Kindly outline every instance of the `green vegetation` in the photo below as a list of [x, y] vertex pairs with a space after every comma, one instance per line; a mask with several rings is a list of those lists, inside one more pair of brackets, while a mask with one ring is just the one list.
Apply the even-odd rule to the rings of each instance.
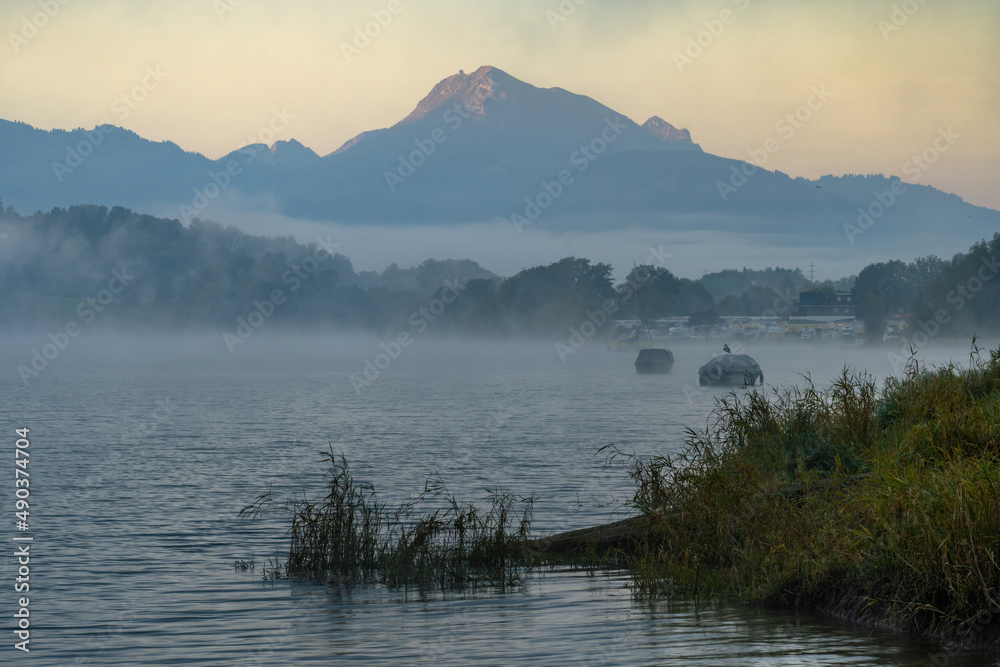
[[928, 283], [943, 267], [947, 263], [932, 255], [927, 257], [917, 259], [907, 264], [899, 260], [893, 260], [868, 264], [859, 274], [854, 285], [855, 299], [857, 303], [864, 304], [867, 297], [874, 295], [882, 297], [887, 314], [899, 314], [909, 312], [913, 303], [924, 297], [924, 290]]
[[729, 269], [706, 274], [698, 280], [710, 293], [716, 299], [722, 299], [728, 296], [738, 297], [751, 286], [764, 287], [775, 293], [788, 291], [796, 292], [814, 287], [800, 269], [788, 269], [780, 267], [769, 267], [762, 270], [753, 270], [745, 267], [741, 270]]
[[941, 269], [928, 280], [922, 298], [914, 302], [914, 315], [922, 321], [933, 321], [938, 310], [944, 309], [947, 319], [942, 326], [942, 333], [955, 335], [964, 332], [994, 332], [1000, 329], [1000, 251], [1000, 233], [996, 233], [989, 241], [982, 241], [973, 245], [967, 253], [959, 253], [949, 261], [942, 263]]
[[713, 313], [715, 305], [712, 296], [700, 282], [684, 278], [679, 278], [666, 268], [649, 265], [641, 265], [632, 269], [626, 278], [627, 283], [640, 286], [639, 291], [643, 306], [650, 317], [657, 317]]
[[345, 459], [330, 452], [324, 455], [329, 464], [327, 496], [318, 503], [295, 499], [276, 501], [269, 492], [259, 496], [240, 513], [250, 520], [268, 512], [281, 511], [291, 515], [290, 546], [287, 560], [266, 571], [264, 576], [302, 578], [320, 582], [365, 583], [377, 582], [396, 587], [411, 586], [446, 589], [485, 585], [503, 589], [517, 583], [529, 557], [527, 542], [534, 498], [516, 496], [499, 489], [490, 492], [488, 510], [482, 512], [471, 504], [463, 504], [447, 493], [441, 482], [429, 482], [421, 494], [393, 508], [379, 501], [373, 486], [355, 479]]
[[[725, 270], [694, 280], [676, 276], [666, 266], [635, 265], [622, 285], [615, 285], [611, 265], [572, 256], [501, 278], [470, 260], [428, 260], [410, 269], [391, 264], [381, 272], [355, 271], [349, 258], [336, 252], [335, 238], [328, 236], [303, 244], [290, 237], [257, 236], [199, 219], [184, 227], [179, 221], [138, 214], [120, 207], [77, 206], [24, 216], [0, 207], [0, 326], [14, 327], [59, 326], [82, 316], [80, 306], [106, 288], [115, 270], [134, 277], [100, 314], [101, 324], [164, 331], [203, 327], [232, 332], [250, 317], [267, 318], [269, 328], [395, 334], [413, 326], [413, 314], [447, 293], [449, 306], [432, 320], [435, 335], [564, 337], [584, 322], [601, 321], [605, 313], [626, 319], [635, 314], [635, 293], [638, 289], [648, 319], [689, 315], [698, 324], [717, 323], [719, 316], [760, 316], [776, 310], [789, 313], [802, 289], [855, 289], [855, 302], [876, 325], [866, 328], [873, 343], [881, 340], [883, 317], [910, 311], [940, 335], [961, 337], [1000, 330], [1000, 263], [1000, 234], [947, 261], [931, 256], [907, 263], [897, 260], [869, 264], [854, 278], [811, 284], [799, 269]], [[603, 323], [603, 335], [614, 336], [613, 323]]]
[[[486, 513], [449, 495], [440, 482], [429, 482], [423, 493], [392, 509], [379, 501], [372, 486], [355, 480], [345, 460], [329, 453], [328, 495], [318, 504], [299, 499], [278, 502], [267, 492], [242, 511], [246, 518], [277, 510], [291, 514], [289, 555], [264, 576], [444, 589], [480, 585], [508, 588], [530, 567], [547, 564], [630, 568], [637, 596], [667, 596], [820, 609], [865, 623], [934, 636], [968, 646], [1000, 646], [1000, 348], [984, 355], [974, 342], [968, 367], [949, 365], [929, 373], [911, 359], [903, 378], [888, 378], [881, 390], [870, 376], [845, 370], [828, 390], [818, 390], [807, 377], [806, 387], [723, 396], [704, 431], [689, 430], [685, 450], [677, 457], [631, 458], [637, 516], [609, 525], [529, 540], [533, 499], [493, 490]], [[625, 455], [609, 445], [611, 460]]]
[[872, 378], [847, 371], [826, 391], [818, 391], [810, 381], [804, 389], [785, 390], [770, 396], [757, 392], [721, 398], [713, 419], [703, 432], [690, 431], [683, 455], [633, 461], [633, 475], [638, 487], [634, 502], [644, 517], [645, 533], [633, 543], [632, 565], [637, 593], [648, 595], [679, 595], [743, 601], [754, 604], [818, 607], [859, 621], [940, 637], [969, 645], [998, 645], [1000, 635], [1000, 348], [984, 359], [974, 342], [968, 369], [949, 366], [928, 373], [911, 360], [903, 379], [888, 379], [880, 392]]

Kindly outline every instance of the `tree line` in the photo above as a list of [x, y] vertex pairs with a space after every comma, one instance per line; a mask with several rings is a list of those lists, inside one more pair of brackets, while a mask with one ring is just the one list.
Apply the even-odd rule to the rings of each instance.
[[1000, 243], [1000, 234], [947, 261], [931, 256], [908, 263], [897, 260], [869, 264], [856, 276], [819, 284], [810, 282], [799, 269], [771, 268], [718, 271], [694, 280], [677, 276], [664, 266], [635, 265], [625, 279], [640, 298], [618, 305], [623, 286], [615, 284], [612, 265], [571, 257], [501, 278], [470, 260], [432, 259], [405, 269], [393, 264], [381, 272], [358, 271], [327, 237], [303, 244], [288, 236], [259, 236], [199, 219], [186, 226], [177, 221], [136, 213], [120, 207], [76, 206], [23, 216], [0, 203], [0, 324], [9, 329], [77, 317], [81, 304], [103, 293], [114, 272], [124, 269], [133, 277], [100, 315], [107, 325], [173, 330], [194, 327], [227, 329], [260, 308], [280, 327], [383, 332], [402, 326], [411, 314], [441, 294], [449, 282], [462, 286], [459, 294], [435, 320], [436, 332], [496, 336], [561, 334], [598, 308], [624, 319], [632, 318], [640, 301], [648, 318], [690, 316], [693, 323], [714, 323], [720, 316], [761, 315], [779, 298], [808, 289], [844, 290], [853, 287], [866, 321], [883, 322], [888, 315], [911, 311], [917, 318], [945, 319], [941, 331], [958, 335], [997, 329], [1000, 312], [1000, 280], [993, 280]]

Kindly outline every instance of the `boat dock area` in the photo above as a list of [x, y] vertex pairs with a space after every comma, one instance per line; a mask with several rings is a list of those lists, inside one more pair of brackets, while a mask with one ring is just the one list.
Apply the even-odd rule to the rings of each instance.
[[[667, 342], [707, 340], [728, 341], [740, 340], [807, 341], [832, 341], [839, 342], [860, 340], [865, 334], [864, 322], [853, 317], [815, 316], [794, 316], [785, 318], [775, 317], [721, 317], [715, 324], [693, 324], [690, 317], [667, 318], [652, 320], [648, 329], [640, 326], [638, 320], [615, 320], [615, 338], [624, 338], [637, 329], [641, 329], [639, 338], [645, 340], [652, 339], [655, 343]], [[897, 324], [893, 332], [897, 333], [906, 327]]]

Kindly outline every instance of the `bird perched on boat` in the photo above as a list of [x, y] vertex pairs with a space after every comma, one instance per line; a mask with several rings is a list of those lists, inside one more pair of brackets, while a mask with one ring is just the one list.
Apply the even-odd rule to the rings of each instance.
[[731, 350], [728, 344], [724, 344], [723, 347], [724, 352], [728, 353], [727, 354], [731, 353]]

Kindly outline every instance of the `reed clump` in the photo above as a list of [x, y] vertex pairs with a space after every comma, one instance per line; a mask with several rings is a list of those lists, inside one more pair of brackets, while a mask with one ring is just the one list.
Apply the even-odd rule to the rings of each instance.
[[316, 504], [303, 498], [278, 501], [268, 491], [242, 510], [241, 515], [250, 519], [275, 511], [291, 514], [290, 545], [287, 559], [268, 570], [269, 577], [303, 578], [319, 582], [352, 583], [382, 583], [393, 587], [447, 588], [487, 585], [503, 589], [517, 583], [531, 556], [526, 546], [531, 524], [534, 498], [514, 495], [501, 489], [490, 490], [486, 510], [455, 499], [440, 481], [428, 480], [422, 493], [392, 508], [379, 500], [372, 484], [355, 479], [345, 458], [330, 451], [322, 455], [329, 465], [326, 496]]
[[983, 357], [974, 340], [968, 367], [947, 366], [928, 373], [911, 360], [902, 378], [888, 380], [880, 391], [871, 377], [846, 370], [828, 390], [818, 391], [807, 377], [806, 388], [724, 397], [703, 432], [689, 431], [682, 455], [633, 460], [632, 474], [638, 486], [634, 501], [649, 526], [631, 561], [636, 592], [646, 595], [674, 594], [763, 604], [814, 606], [858, 621], [935, 636], [969, 646], [998, 646], [1000, 637], [1000, 348]]

